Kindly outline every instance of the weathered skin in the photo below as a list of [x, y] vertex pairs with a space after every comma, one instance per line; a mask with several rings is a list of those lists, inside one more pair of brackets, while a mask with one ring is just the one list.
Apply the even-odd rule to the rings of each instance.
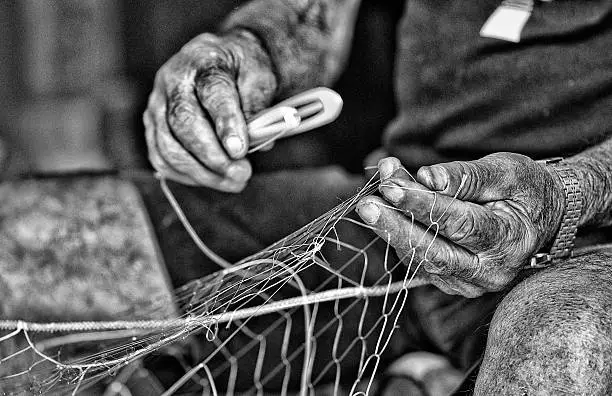
[[261, 38], [270, 54], [279, 82], [279, 93], [281, 97], [320, 85], [331, 85], [344, 68], [351, 45], [353, 30], [360, 0], [257, 0], [249, 3], [232, 14], [226, 23], [226, 28], [243, 29], [253, 32]]
[[608, 253], [595, 253], [577, 257], [535, 274], [516, 286], [498, 307], [490, 327], [486, 352], [475, 389], [476, 395], [612, 395], [612, 290], [610, 286], [612, 279], [612, 255]]
[[248, 148], [248, 141], [245, 118], [269, 105], [276, 89], [276, 82], [269, 59], [256, 38], [247, 33], [242, 33], [219, 37], [209, 34], [202, 34], [188, 43], [158, 71], [144, 118], [150, 160], [156, 170], [165, 176], [187, 184], [205, 185], [226, 191], [240, 191], [251, 175], [251, 165], [243, 158]]
[[[564, 210], [565, 197], [560, 179], [547, 168], [524, 156], [511, 153], [496, 153], [475, 161], [446, 163], [420, 168], [415, 183], [406, 175], [397, 159], [389, 158], [379, 161], [379, 169], [383, 180], [380, 190], [386, 201], [400, 209], [402, 213], [385, 206], [381, 197], [365, 197], [356, 209], [364, 220], [377, 228], [380, 235], [388, 238], [401, 256], [408, 254], [412, 246], [417, 244], [427, 226], [431, 223], [430, 212], [439, 225], [439, 232], [445, 239], [437, 238], [427, 253], [426, 262], [423, 267], [428, 273], [433, 284], [448, 293], [474, 297], [486, 292], [501, 290], [512, 283], [530, 256], [551, 243], [557, 233]], [[612, 186], [610, 182], [612, 142], [608, 140], [596, 147], [569, 159], [566, 163], [576, 171], [583, 194], [583, 209], [579, 224], [583, 226], [605, 226], [610, 224], [612, 207]], [[420, 225], [412, 228], [412, 214]], [[459, 189], [463, 177], [464, 187]], [[425, 252], [419, 251], [422, 259]], [[457, 194], [457, 201], [451, 198]]]
[[[380, 236], [388, 239], [402, 257], [410, 255], [412, 246], [422, 245], [417, 252], [416, 260], [426, 259], [423, 268], [433, 284], [447, 293], [476, 297], [488, 292], [501, 290], [513, 281], [531, 255], [552, 240], [560, 223], [565, 198], [560, 180], [542, 166], [525, 156], [509, 153], [497, 153], [472, 162], [456, 162], [423, 168], [418, 172], [416, 182], [402, 169], [399, 160], [390, 157], [378, 162], [382, 180], [380, 190], [385, 200], [404, 212], [397, 211], [385, 206], [383, 199], [373, 196], [364, 198], [356, 210], [366, 222], [374, 226]], [[439, 223], [439, 235], [427, 250], [433, 231], [425, 232], [432, 219]], [[460, 189], [461, 179], [465, 176], [464, 185]]]
[[612, 225], [612, 139], [608, 139], [601, 144], [596, 146], [568, 159], [565, 163], [570, 166], [575, 171], [579, 181], [583, 195], [583, 205], [582, 214], [579, 223], [579, 227], [589, 226], [590, 227], [598, 227]]
[[[612, 326], [609, 315], [612, 296], [610, 290], [610, 254], [592, 254], [573, 259], [531, 276], [519, 284], [518, 275], [529, 257], [552, 241], [558, 229], [565, 204], [563, 188], [557, 177], [528, 157], [511, 153], [499, 153], [474, 161], [446, 163], [422, 168], [415, 183], [398, 170], [399, 162], [393, 158], [380, 162], [381, 175], [385, 180], [381, 189], [384, 198], [366, 197], [357, 212], [403, 255], [428, 224], [432, 193], [394, 188], [391, 185], [438, 192], [434, 212], [439, 215], [440, 236], [429, 251], [424, 269], [433, 283], [445, 292], [472, 297], [516, 285], [499, 308], [492, 323], [486, 355], [476, 389], [478, 395], [505, 394], [610, 394], [612, 377], [610, 357]], [[359, 2], [348, 0], [256, 0], [238, 10], [228, 20], [226, 28], [234, 34], [222, 38], [206, 35], [195, 39], [196, 52], [188, 45], [161, 70], [145, 118], [152, 160], [157, 168], [176, 180], [232, 191], [240, 191], [251, 175], [242, 148], [234, 153], [222, 142], [233, 133], [245, 142], [244, 121], [237, 98], [241, 98], [244, 114], [264, 106], [272, 100], [313, 86], [332, 82], [341, 71], [350, 43], [352, 22]], [[577, 173], [584, 196], [580, 226], [603, 226], [612, 224], [612, 139], [566, 161]], [[205, 108], [199, 108], [194, 95], [171, 95], [179, 81], [195, 90]], [[190, 104], [186, 123], [174, 126], [172, 113]], [[252, 71], [265, 79], [266, 83], [240, 85], [241, 77]], [[214, 90], [218, 95], [209, 96], [211, 69], [219, 80]], [[412, 213], [420, 225], [413, 229], [411, 218], [382, 204], [395, 206], [405, 213]], [[211, 45], [229, 57], [210, 57]], [[205, 119], [205, 110], [216, 123], [216, 133]], [[450, 203], [465, 176], [465, 184], [454, 202]], [[228, 172], [232, 164], [240, 168], [239, 173]], [[253, 93], [261, 87], [268, 87], [258, 96]], [[245, 102], [258, 104], [245, 109]], [[242, 60], [234, 63], [226, 61], [233, 58]]]
[[[409, 254], [412, 242], [415, 246], [430, 221], [430, 209], [433, 205], [433, 219], [439, 219], [439, 236], [428, 252], [423, 267], [432, 283], [447, 293], [475, 297], [485, 292], [510, 288], [517, 283], [521, 268], [529, 257], [551, 242], [557, 231], [565, 202], [562, 184], [549, 170], [526, 157], [510, 153], [497, 153], [475, 161], [446, 163], [420, 168], [415, 182], [405, 175], [397, 158], [387, 158], [380, 161], [379, 170], [383, 180], [380, 190], [384, 199], [372, 196], [364, 198], [356, 209], [364, 220], [378, 229], [377, 233], [390, 241], [400, 256]], [[609, 313], [612, 305], [612, 291], [609, 286], [612, 279], [612, 255], [608, 253], [591, 253], [567, 260], [522, 281], [505, 297], [492, 322], [485, 357], [474, 394], [533, 395], [581, 394], [588, 395], [608, 395], [612, 391], [611, 350], [612, 318]], [[612, 190], [609, 179], [612, 166], [610, 159], [610, 140], [565, 162], [578, 173], [584, 197], [580, 225], [603, 226], [610, 224]], [[455, 201], [450, 198], [456, 194], [463, 176], [466, 180]], [[439, 192], [434, 206], [431, 191]], [[417, 256], [425, 258], [424, 250], [418, 249]], [[389, 204], [401, 209], [403, 213], [391, 209]], [[412, 227], [412, 214], [418, 223]], [[416, 189], [406, 191], [396, 186]]]

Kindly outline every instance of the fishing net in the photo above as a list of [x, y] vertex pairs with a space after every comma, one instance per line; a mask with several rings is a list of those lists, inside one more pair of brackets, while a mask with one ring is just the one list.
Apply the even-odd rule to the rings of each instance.
[[[122, 376], [145, 358], [152, 359], [164, 350], [168, 353], [198, 345], [190, 360], [177, 353], [184, 375], [174, 379], [164, 394], [315, 394], [339, 394], [368, 395], [376, 385], [375, 378], [385, 361], [385, 354], [401, 321], [409, 289], [424, 284], [425, 280], [416, 276], [438, 229], [436, 219], [432, 218], [427, 230], [429, 237], [416, 244], [407, 256], [398, 258], [386, 241], [367, 229], [371, 227], [357, 220], [353, 213], [356, 203], [364, 196], [375, 193], [381, 182], [376, 174], [355, 195], [297, 231], [259, 252], [231, 265], [210, 251], [191, 228], [165, 181], [161, 180], [163, 190], [198, 246], [221, 267], [219, 271], [191, 282], [176, 290], [173, 301], [152, 301], [147, 310], [161, 310], [168, 304], [178, 305], [182, 316], [160, 320], [137, 320], [127, 312], [124, 320], [99, 322], [35, 323], [19, 321], [0, 321], [0, 389], [2, 394], [81, 394], [101, 382], [121, 383]], [[351, 237], [355, 228], [366, 229], [361, 238]], [[372, 251], [377, 251], [376, 260], [372, 260]]]

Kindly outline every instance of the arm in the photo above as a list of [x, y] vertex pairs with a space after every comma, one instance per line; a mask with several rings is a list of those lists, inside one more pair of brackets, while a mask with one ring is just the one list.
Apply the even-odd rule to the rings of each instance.
[[275, 69], [279, 87], [278, 91], [281, 96], [286, 96], [301, 90], [320, 85], [330, 85], [341, 73], [346, 62], [351, 45], [353, 31], [360, 0], [258, 0], [250, 3], [233, 13], [223, 26], [225, 30], [238, 28], [248, 30], [260, 38], [270, 56]]
[[583, 196], [583, 203], [581, 216], [579, 222], [579, 227], [599, 227], [612, 225], [612, 137], [602, 143], [568, 159], [563, 162], [574, 170], [579, 181]]

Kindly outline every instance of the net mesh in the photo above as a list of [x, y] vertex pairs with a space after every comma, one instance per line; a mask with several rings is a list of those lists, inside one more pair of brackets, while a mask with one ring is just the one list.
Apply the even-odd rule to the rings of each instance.
[[[264, 250], [231, 265], [208, 250], [187, 222], [165, 181], [161, 179], [162, 187], [197, 244], [223, 269], [176, 289], [173, 301], [153, 301], [148, 309], [152, 311], [175, 303], [183, 314], [179, 317], [162, 320], [133, 320], [126, 314], [125, 320], [106, 322], [35, 323], [19, 321], [0, 321], [0, 388], [3, 394], [77, 394], [93, 387], [101, 381], [120, 384], [143, 358], [163, 352], [176, 357], [184, 373], [181, 378], [174, 378], [163, 394], [315, 394], [339, 394], [368, 395], [376, 385], [374, 380], [385, 361], [385, 354], [401, 321], [409, 289], [426, 283], [425, 278], [415, 277], [437, 232], [437, 223], [433, 217], [427, 231], [434, 236], [427, 239], [427, 247], [417, 244], [406, 257], [397, 258], [385, 239], [373, 233], [363, 233], [367, 238], [355, 241], [351, 229], [371, 227], [355, 219], [351, 212], [362, 197], [376, 192], [381, 180], [375, 174], [358, 193], [310, 223]], [[179, 351], [199, 345], [188, 359]], [[371, 253], [375, 248], [382, 259], [372, 262]]]

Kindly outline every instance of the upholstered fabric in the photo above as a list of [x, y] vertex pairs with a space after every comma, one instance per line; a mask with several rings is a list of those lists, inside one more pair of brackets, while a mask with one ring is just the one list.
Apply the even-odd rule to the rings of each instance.
[[167, 317], [176, 314], [171, 300], [164, 265], [137, 190], [127, 181], [109, 177], [86, 177], [17, 180], [0, 184], [0, 298], [0, 318], [31, 321], [105, 320], [123, 318]]

